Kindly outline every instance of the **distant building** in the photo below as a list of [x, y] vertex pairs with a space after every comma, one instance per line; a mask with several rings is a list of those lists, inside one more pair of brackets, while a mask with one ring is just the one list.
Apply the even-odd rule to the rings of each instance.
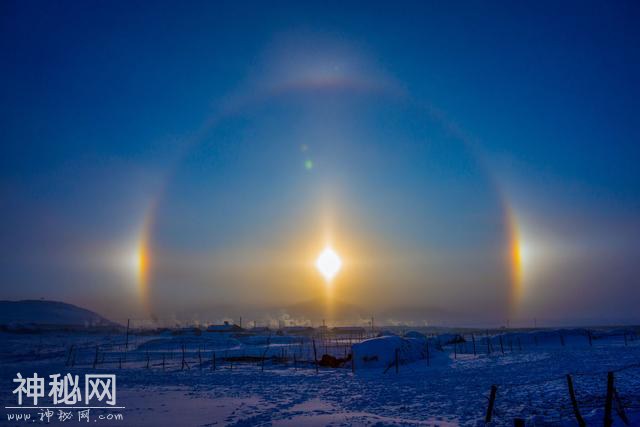
[[241, 327], [235, 324], [230, 323], [226, 321], [221, 325], [212, 325], [208, 326], [207, 331], [208, 332], [223, 333], [227, 333], [242, 332], [243, 330]]
[[314, 330], [312, 327], [308, 326], [289, 326], [281, 329], [281, 333], [288, 335], [308, 335], [312, 334]]
[[331, 330], [333, 334], [340, 337], [349, 338], [363, 338], [366, 332], [363, 327], [351, 326], [344, 327], [335, 327]]

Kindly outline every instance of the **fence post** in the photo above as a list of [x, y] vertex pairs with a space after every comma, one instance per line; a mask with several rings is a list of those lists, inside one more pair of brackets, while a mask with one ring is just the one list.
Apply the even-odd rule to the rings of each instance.
[[427, 366], [430, 366], [430, 357], [429, 344], [427, 340], [426, 343], [426, 352]]
[[475, 357], [476, 355], [476, 347], [474, 334], [473, 333], [471, 334], [472, 338], [473, 348], [473, 353]]
[[496, 385], [492, 385], [491, 387], [491, 391], [490, 395], [489, 402], [485, 419], [485, 423], [489, 423], [491, 422], [494, 405], [497, 391], [497, 387]]
[[67, 366], [69, 365], [71, 361], [71, 357], [74, 349], [74, 345], [72, 344], [70, 347], [68, 354], [67, 359], [65, 363], [65, 366]]
[[314, 360], [316, 372], [316, 375], [318, 372], [318, 367], [317, 352], [316, 348], [315, 339], [312, 340], [313, 346], [314, 356]]
[[186, 369], [190, 369], [190, 367], [188, 363], [185, 358], [185, 354], [186, 350], [184, 342], [182, 345], [182, 361], [181, 370], [184, 370], [185, 365], [188, 368]]
[[130, 319], [127, 319], [126, 337], [125, 340], [125, 355], [128, 350], [129, 333], [130, 323]]
[[93, 363], [93, 368], [95, 369], [98, 363], [98, 345], [96, 345], [95, 350], [95, 355]]
[[499, 339], [501, 351], [501, 352], [504, 356], [504, 354], [503, 339], [501, 334], [500, 336], [499, 334]]
[[580, 427], [584, 427], [586, 426], [585, 422], [580, 413], [579, 409], [574, 390], [572, 379], [570, 374], [567, 374], [566, 376], [568, 388], [569, 393], [574, 413], [577, 422]]
[[607, 389], [605, 406], [604, 423], [604, 427], [609, 427], [613, 425], [612, 416], [612, 405], [614, 382], [614, 374], [610, 371], [607, 376]]
[[623, 421], [625, 425], [630, 425], [630, 422], [626, 415], [625, 410], [624, 412], [624, 407], [615, 387], [614, 389], [614, 396], [616, 403], [616, 411], [621, 420]]
[[397, 375], [399, 372], [399, 356], [398, 358], [399, 353], [399, 349], [397, 347], [395, 350], [395, 370]]
[[352, 373], [355, 374], [355, 353], [352, 345], [351, 348], [351, 362]]
[[147, 364], [146, 362], [146, 369], [149, 369], [150, 367], [150, 356], [148, 350], [146, 353]]

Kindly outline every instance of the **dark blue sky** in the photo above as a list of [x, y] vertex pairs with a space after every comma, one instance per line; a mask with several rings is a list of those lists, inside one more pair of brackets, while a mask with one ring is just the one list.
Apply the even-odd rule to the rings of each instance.
[[0, 3], [0, 133], [3, 141], [0, 162], [1, 298], [52, 298], [76, 302], [118, 317], [141, 309], [118, 254], [134, 247], [144, 222], [152, 215], [153, 276], [150, 297], [160, 315], [175, 314], [177, 293], [183, 295], [179, 307], [191, 307], [205, 295], [217, 304], [265, 306], [294, 303], [317, 295], [315, 277], [292, 261], [294, 253], [315, 253], [325, 229], [331, 228], [346, 259], [342, 298], [378, 310], [382, 301], [365, 297], [373, 288], [380, 292], [398, 285], [390, 305], [434, 306], [454, 312], [473, 312], [472, 306], [503, 307], [513, 285], [501, 255], [510, 232], [506, 213], [511, 212], [524, 254], [522, 294], [516, 308], [499, 316], [558, 320], [639, 320], [631, 302], [640, 300], [637, 284], [640, 228], [640, 133], [637, 125], [640, 108], [640, 9], [635, 2], [188, 2], [5, 2]]

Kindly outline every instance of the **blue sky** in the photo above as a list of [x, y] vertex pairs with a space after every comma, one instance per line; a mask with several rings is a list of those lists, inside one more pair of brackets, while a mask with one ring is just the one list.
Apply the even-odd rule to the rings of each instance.
[[[369, 297], [399, 288], [384, 299], [392, 307], [431, 306], [479, 317], [490, 307], [498, 320], [539, 317], [553, 321], [638, 320], [630, 301], [638, 301], [637, 275], [640, 187], [638, 131], [640, 56], [637, 4], [598, 2], [242, 2], [2, 2], [0, 18], [2, 149], [0, 176], [1, 298], [48, 298], [80, 303], [118, 318], [141, 312], [136, 286], [117, 260], [135, 244], [141, 225], [155, 204], [151, 244], [155, 253], [150, 297], [158, 316], [171, 316], [206, 299], [230, 306], [279, 307], [317, 296], [321, 287], [294, 254], [313, 254], [329, 226], [351, 266], [338, 286], [342, 300], [382, 311], [382, 299]], [[513, 211], [528, 255], [523, 296], [515, 310], [504, 310], [512, 286], [502, 254], [508, 235], [504, 206]]]

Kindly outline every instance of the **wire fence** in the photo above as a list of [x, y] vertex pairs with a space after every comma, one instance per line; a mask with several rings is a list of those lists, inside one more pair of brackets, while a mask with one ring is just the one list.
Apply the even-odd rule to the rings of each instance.
[[[69, 367], [100, 369], [149, 369], [167, 371], [192, 370], [236, 370], [248, 365], [256, 366], [263, 370], [272, 367], [317, 370], [324, 367], [342, 367], [353, 370], [354, 365], [351, 359], [353, 345], [371, 337], [371, 334], [341, 334], [315, 333], [311, 335], [285, 336], [273, 334], [258, 337], [248, 334], [238, 337], [207, 333], [192, 335], [167, 334], [160, 336], [132, 331], [125, 335], [115, 334], [74, 339], [61, 335], [59, 340], [43, 339], [26, 351], [13, 351], [0, 353], [0, 360], [5, 362], [44, 361], [59, 363]], [[618, 417], [623, 420], [627, 411], [640, 411], [640, 361], [598, 370], [577, 369], [561, 374], [555, 373], [546, 377], [523, 381], [504, 381], [493, 384], [496, 392], [486, 395], [488, 405], [486, 418], [498, 424], [512, 425], [514, 418], [526, 419], [538, 416], [553, 425], [577, 419], [581, 416], [610, 408], [606, 417]], [[629, 346], [637, 347], [638, 336], [635, 330], [597, 335], [590, 331], [568, 334], [536, 334], [500, 333], [435, 335], [426, 337], [427, 349], [443, 350], [455, 358], [485, 355], [500, 357], [523, 353], [535, 348], [574, 349], [580, 347], [615, 347], [619, 349]], [[395, 371], [399, 370], [403, 359], [396, 350]], [[609, 393], [609, 375], [616, 377], [613, 392]], [[568, 382], [574, 389], [572, 398]], [[245, 345], [247, 339], [253, 344], [249, 347]], [[410, 364], [401, 369], [413, 369]], [[385, 371], [393, 367], [393, 362]]]

